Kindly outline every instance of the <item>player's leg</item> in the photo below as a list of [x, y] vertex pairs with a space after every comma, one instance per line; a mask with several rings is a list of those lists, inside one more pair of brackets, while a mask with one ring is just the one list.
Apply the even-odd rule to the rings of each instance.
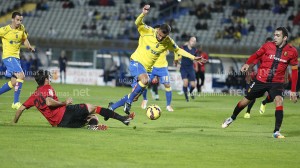
[[250, 84], [250, 88], [248, 91], [246, 96], [239, 101], [234, 110], [232, 115], [223, 122], [222, 127], [222, 128], [226, 128], [227, 127], [236, 119], [239, 114], [250, 102], [256, 98], [261, 97], [265, 92], [268, 89], [265, 84], [257, 81], [253, 81], [251, 85]]
[[[148, 100], [147, 97], [147, 93], [148, 89], [146, 88], [145, 88], [142, 94], [143, 96], [143, 101], [142, 99], [141, 107], [142, 109], [146, 109]], [[149, 87], [151, 82], [154, 77], [153, 72], [152, 73], [148, 73], [149, 79], [150, 77], [150, 82], [148, 86]]]
[[198, 94], [199, 93], [201, 92], [200, 78], [200, 72], [195, 72], [196, 80], [196, 85]]
[[66, 85], [66, 68], [64, 68], [64, 82]]
[[9, 78], [11, 78], [11, 80], [3, 85], [0, 89], [0, 95], [1, 95], [6, 92], [10, 90], [15, 86], [17, 77], [14, 76], [14, 65], [12, 61], [12, 58], [10, 57], [2, 60], [7, 69], [6, 72], [5, 76]]
[[123, 124], [128, 125], [129, 125], [131, 120], [134, 119], [135, 115], [134, 111], [127, 116], [122, 116], [115, 112], [109, 109], [99, 106], [95, 106], [90, 104], [86, 104], [88, 109], [90, 113], [96, 113], [104, 117], [105, 118], [112, 118], [122, 122]]
[[256, 100], [257, 99], [254, 99], [248, 104], [246, 114], [245, 112], [244, 118], [250, 118], [250, 113], [253, 106]]
[[267, 103], [271, 103], [273, 100], [272, 101], [269, 94], [261, 103], [260, 110], [259, 109], [260, 114], [264, 114], [266, 106]]
[[[201, 81], [200, 86], [200, 93], [202, 89], [201, 89], [204, 84], [205, 78], [205, 72], [200, 71], [200, 77]], [[199, 91], [198, 92], [199, 94]]]
[[282, 124], [284, 112], [283, 114], [283, 97], [284, 89], [283, 84], [273, 84], [272, 83], [271, 88], [269, 91], [270, 99], [274, 101], [276, 109], [275, 112], [275, 126], [273, 134], [274, 139], [275, 138], [285, 138], [283, 137], [285, 136], [281, 135], [280, 130]]
[[188, 79], [190, 82], [190, 95], [193, 100], [195, 97], [193, 92], [196, 86], [195, 80], [196, 78], [194, 69], [191, 69], [188, 73]]
[[60, 68], [60, 82], [62, 85], [63, 79], [62, 81], [63, 70], [64, 69]]

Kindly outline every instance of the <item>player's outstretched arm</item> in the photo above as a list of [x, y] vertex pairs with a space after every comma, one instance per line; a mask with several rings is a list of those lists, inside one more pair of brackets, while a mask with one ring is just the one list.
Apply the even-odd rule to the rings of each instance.
[[47, 96], [46, 101], [47, 106], [55, 107], [67, 105], [72, 104], [72, 98], [67, 98], [66, 101], [63, 102], [57, 101], [50, 97], [48, 97]]
[[33, 48], [30, 44], [29, 40], [27, 38], [24, 42], [24, 45], [32, 52], [36, 51], [35, 50], [35, 48]]
[[26, 107], [22, 105], [16, 112], [15, 117], [13, 121], [13, 123], [17, 123], [24, 110], [26, 109]]
[[145, 25], [144, 24], [143, 20], [144, 16], [148, 14], [150, 9], [150, 5], [145, 5], [142, 10], [142, 12], [137, 18], [135, 22], [135, 23], [137, 26], [141, 25]]

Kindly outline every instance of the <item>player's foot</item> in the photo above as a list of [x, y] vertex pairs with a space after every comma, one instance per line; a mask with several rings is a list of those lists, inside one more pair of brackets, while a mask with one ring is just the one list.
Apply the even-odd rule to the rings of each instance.
[[189, 102], [189, 99], [186, 99], [186, 102]]
[[195, 96], [193, 95], [191, 95], [191, 99], [195, 99]]
[[127, 102], [124, 104], [124, 112], [129, 115], [130, 114], [131, 104]]
[[87, 129], [92, 130], [106, 130], [109, 128], [105, 125], [101, 124], [99, 125], [87, 125]]
[[275, 131], [277, 132], [273, 133], [273, 137], [276, 138], [280, 139], [285, 138], [279, 131]]
[[141, 106], [142, 109], [146, 109], [148, 100], [143, 100]]
[[250, 117], [250, 112], [249, 114], [248, 112], [244, 114], [244, 118], [249, 119]]
[[223, 122], [222, 127], [223, 128], [227, 128], [233, 121], [234, 120], [230, 117], [228, 118]]
[[123, 121], [124, 124], [128, 126], [129, 125], [131, 120], [133, 120], [135, 116], [135, 112], [130, 113], [127, 117], [127, 119]]
[[265, 105], [262, 103], [261, 102], [260, 111], [259, 109], [260, 114], [264, 114], [266, 105]]
[[11, 108], [17, 110], [23, 105], [19, 102], [15, 103], [12, 103], [12, 104]]
[[155, 100], [158, 101], [159, 99], [159, 95], [155, 95]]
[[172, 112], [174, 111], [172, 107], [171, 106], [167, 106], [166, 109], [167, 111]]

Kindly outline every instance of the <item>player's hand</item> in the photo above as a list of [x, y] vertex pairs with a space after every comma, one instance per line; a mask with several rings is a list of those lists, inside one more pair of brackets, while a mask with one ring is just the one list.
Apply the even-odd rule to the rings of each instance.
[[294, 102], [295, 104], [297, 101], [297, 92], [290, 92], [290, 100]]
[[68, 105], [69, 105], [73, 103], [73, 99], [71, 98], [67, 98], [65, 102], [67, 106]]
[[173, 63], [176, 68], [179, 62], [179, 60], [174, 60]]
[[147, 15], [150, 10], [150, 5], [145, 5], [142, 10], [142, 13], [145, 15]]
[[198, 56], [193, 59], [196, 61], [202, 63], [206, 63], [207, 61], [207, 60], [201, 57], [198, 57]]
[[35, 47], [34, 49], [31, 45], [28, 49], [32, 52], [35, 52]]
[[244, 64], [241, 69], [241, 70], [239, 71], [244, 72], [248, 71], [249, 67], [249, 65], [248, 64]]

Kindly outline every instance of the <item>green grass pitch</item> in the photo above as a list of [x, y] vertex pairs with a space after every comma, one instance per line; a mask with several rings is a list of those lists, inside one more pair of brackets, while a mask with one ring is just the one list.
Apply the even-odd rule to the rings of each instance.
[[[129, 126], [125, 126], [121, 122], [111, 119], [105, 122], [101, 116], [99, 121], [109, 126], [108, 131], [92, 131], [85, 129], [52, 128], [41, 114], [34, 108], [25, 111], [16, 125], [10, 124], [16, 112], [10, 108], [13, 98], [13, 92], [11, 91], [0, 96], [0, 167], [6, 168], [15, 167], [31, 168], [35, 167], [72, 168], [76, 167], [80, 168], [84, 167], [135, 168], [153, 167], [157, 168], [194, 167], [229, 167], [233, 168], [248, 167], [299, 167], [300, 135], [299, 120], [300, 122], [299, 104], [293, 104], [286, 97], [284, 109], [284, 120], [281, 132], [287, 137], [283, 139], [275, 139], [271, 137], [274, 125], [274, 104], [268, 104], [264, 116], [258, 113], [259, 106], [262, 99], [258, 99], [252, 110], [251, 119], [243, 119], [244, 110], [239, 116], [235, 122], [226, 129], [220, 127], [225, 118], [229, 117], [241, 96], [200, 96], [188, 103], [184, 101], [184, 97], [173, 93], [173, 102], [174, 112], [166, 112], [165, 107], [165, 99], [164, 92], [160, 91], [160, 101], [153, 101], [149, 93], [149, 104], [158, 104], [163, 110], [162, 116], [158, 120], [152, 121], [147, 118], [144, 111], [140, 107], [141, 99], [133, 104], [132, 110], [136, 112], [136, 117]], [[93, 86], [52, 84], [61, 100], [72, 96], [74, 103], [88, 103], [105, 106], [111, 101], [116, 101], [130, 91], [130, 88], [117, 88]], [[36, 87], [35, 82], [26, 80], [21, 95], [21, 102], [25, 100]], [[123, 115], [124, 113], [121, 108], [116, 111]], [[0, 80], [1, 85], [7, 81]]]

